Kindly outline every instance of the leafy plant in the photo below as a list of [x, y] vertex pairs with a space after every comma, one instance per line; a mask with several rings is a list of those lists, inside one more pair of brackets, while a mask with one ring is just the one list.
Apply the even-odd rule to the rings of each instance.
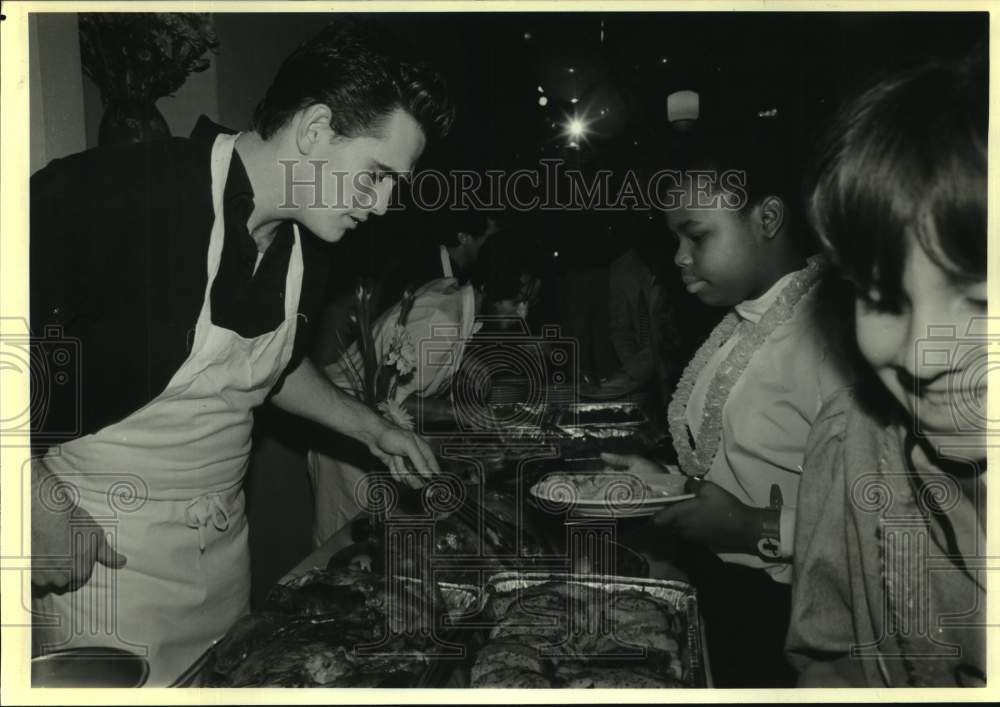
[[130, 101], [148, 104], [176, 92], [190, 74], [203, 71], [210, 66], [210, 58], [205, 53], [215, 51], [219, 44], [209, 13], [81, 13], [79, 17], [81, 56], [84, 72], [100, 89], [103, 103]]
[[414, 375], [416, 366], [416, 351], [406, 326], [407, 321], [414, 302], [414, 294], [408, 290], [403, 294], [397, 319], [390, 329], [377, 338], [371, 310], [372, 285], [362, 280], [356, 288], [354, 311], [350, 314], [355, 336], [355, 344], [349, 348], [343, 358], [345, 369], [352, 382], [352, 386], [364, 402], [400, 426], [412, 428], [412, 421], [396, 399], [398, 384], [407, 381]]

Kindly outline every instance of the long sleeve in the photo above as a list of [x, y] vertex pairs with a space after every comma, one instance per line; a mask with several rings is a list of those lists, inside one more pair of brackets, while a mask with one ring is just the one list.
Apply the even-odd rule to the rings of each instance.
[[[645, 382], [654, 375], [654, 360], [649, 334], [652, 324], [650, 320], [650, 305], [644, 280], [652, 278], [647, 268], [635, 266], [633, 254], [628, 253], [612, 265], [609, 275], [609, 301], [610, 319], [609, 326], [612, 343], [624, 371], [636, 382]], [[646, 333], [644, 338], [642, 330], [644, 317]]]
[[847, 544], [847, 509], [845, 463], [845, 411], [826, 407], [816, 422], [808, 441], [799, 490], [796, 524], [793, 595], [791, 621], [786, 647], [789, 660], [799, 672], [799, 686], [865, 685], [861, 667], [850, 660], [850, 647], [855, 640], [850, 580], [850, 553]]

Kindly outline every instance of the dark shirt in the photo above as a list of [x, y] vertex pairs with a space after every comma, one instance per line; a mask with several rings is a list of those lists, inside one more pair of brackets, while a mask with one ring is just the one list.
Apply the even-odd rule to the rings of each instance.
[[[207, 284], [207, 250], [214, 216], [211, 198], [210, 154], [214, 138], [222, 129], [213, 129], [196, 139], [173, 138], [154, 142], [94, 149], [55, 161], [32, 176], [30, 199], [30, 278], [32, 350], [32, 444], [37, 449], [99, 430], [127, 416], [159, 395], [188, 355]], [[220, 267], [213, 290], [213, 322], [248, 337], [274, 329], [283, 317], [284, 280], [291, 243], [289, 229], [280, 230], [253, 278], [244, 260], [248, 245], [253, 247], [242, 215], [253, 192], [237, 178], [224, 208], [228, 225]], [[300, 226], [304, 272], [294, 353], [285, 374], [300, 364], [318, 307], [322, 305], [330, 254], [324, 243]], [[245, 172], [236, 158], [229, 173]]]
[[225, 234], [219, 269], [212, 287], [212, 320], [215, 325], [231, 330], [246, 338], [252, 338], [273, 331], [284, 319], [285, 284], [294, 238], [292, 222], [284, 222], [278, 228], [274, 238], [257, 266], [258, 248], [247, 228], [247, 221], [254, 208], [253, 192], [248, 176], [238, 154], [234, 151], [225, 187], [223, 204]]

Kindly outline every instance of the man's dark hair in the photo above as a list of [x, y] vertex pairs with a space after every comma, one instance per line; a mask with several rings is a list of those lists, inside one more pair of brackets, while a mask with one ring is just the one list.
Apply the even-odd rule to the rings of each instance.
[[250, 127], [267, 140], [299, 111], [314, 104], [325, 104], [332, 112], [331, 126], [338, 134], [348, 137], [377, 135], [387, 117], [397, 108], [401, 108], [414, 117], [428, 136], [442, 137], [448, 134], [454, 121], [454, 108], [448, 97], [443, 78], [436, 71], [421, 63], [414, 63], [400, 56], [391, 39], [374, 24], [343, 17], [325, 27], [317, 36], [301, 45], [284, 61], [267, 92], [255, 110]]

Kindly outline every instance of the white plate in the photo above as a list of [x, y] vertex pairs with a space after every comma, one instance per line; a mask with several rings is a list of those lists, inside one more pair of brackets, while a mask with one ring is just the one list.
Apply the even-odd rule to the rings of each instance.
[[[543, 510], [551, 510], [556, 513], [568, 511], [572, 516], [599, 518], [636, 518], [652, 516], [672, 503], [693, 498], [694, 494], [683, 492], [685, 477], [674, 474], [638, 474], [617, 470], [598, 472], [553, 472], [545, 476], [529, 490], [529, 494], [539, 503]], [[593, 483], [582, 487], [579, 482], [583, 479], [596, 477]]]

